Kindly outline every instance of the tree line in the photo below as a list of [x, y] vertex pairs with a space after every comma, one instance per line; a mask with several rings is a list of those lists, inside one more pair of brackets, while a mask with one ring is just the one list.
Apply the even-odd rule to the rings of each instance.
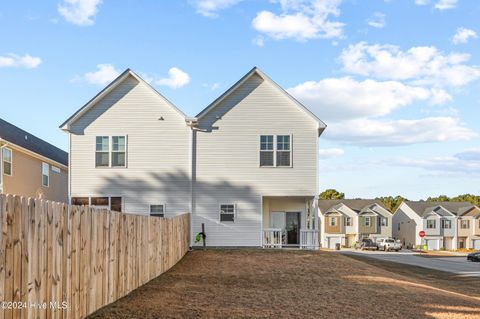
[[[449, 197], [445, 195], [441, 195], [437, 197], [428, 197], [425, 201], [446, 201], [459, 202], [466, 201], [478, 206], [480, 206], [480, 196], [475, 195], [471, 194], [463, 194], [453, 197]], [[386, 196], [374, 198], [377, 200], [380, 200], [390, 211], [394, 212], [399, 206], [403, 200], [409, 200], [402, 196], [398, 195], [394, 197], [392, 196]], [[334, 189], [327, 189], [321, 193], [319, 197], [321, 199], [345, 199], [345, 194]]]

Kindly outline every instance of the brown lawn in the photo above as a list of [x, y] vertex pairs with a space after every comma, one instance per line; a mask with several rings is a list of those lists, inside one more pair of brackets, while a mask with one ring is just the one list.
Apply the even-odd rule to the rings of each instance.
[[246, 318], [396, 318], [480, 318], [480, 279], [451, 278], [445, 273], [383, 262], [377, 265], [371, 260], [356, 260], [336, 253], [289, 250], [209, 250], [190, 252], [173, 268], [127, 296], [93, 314], [88, 318]]

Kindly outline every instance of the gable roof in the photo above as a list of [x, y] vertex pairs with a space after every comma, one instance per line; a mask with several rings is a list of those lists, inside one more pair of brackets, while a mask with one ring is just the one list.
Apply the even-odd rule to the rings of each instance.
[[205, 108], [201, 112], [197, 114], [196, 118], [199, 120], [207, 114], [228, 97], [235, 91], [243, 84], [255, 74], [259, 76], [264, 80], [272, 84], [277, 88], [296, 105], [309, 116], [317, 123], [318, 131], [318, 135], [320, 136], [326, 127], [326, 124], [307, 108], [292, 96], [284, 89], [275, 82], [258, 68], [254, 67], [246, 74], [226, 91]]
[[166, 102], [170, 106], [176, 111], [184, 118], [186, 118], [186, 115], [172, 103], [162, 95], [154, 88], [147, 82], [130, 69], [127, 69], [123, 72], [115, 79], [83, 106], [78, 110], [64, 122], [58, 127], [65, 131], [69, 131], [69, 126], [73, 123], [84, 114], [96, 105], [97, 102], [99, 101], [114, 89], [126, 79], [131, 76], [148, 87]]
[[339, 204], [343, 204], [351, 209], [357, 213], [359, 213], [366, 208], [371, 206], [375, 204], [380, 206], [388, 212], [389, 211], [380, 200], [370, 199], [338, 199], [336, 200], [318, 200], [318, 204], [321, 211], [323, 213], [338, 205]]
[[433, 211], [436, 207], [440, 206], [457, 216], [462, 214], [466, 211], [475, 206], [469, 202], [439, 202], [417, 201], [409, 201], [405, 200], [404, 203], [410, 207], [415, 213], [421, 217], [423, 217], [427, 214]]
[[68, 153], [49, 143], [35, 136], [0, 118], [0, 139], [8, 142], [54, 161], [68, 167]]

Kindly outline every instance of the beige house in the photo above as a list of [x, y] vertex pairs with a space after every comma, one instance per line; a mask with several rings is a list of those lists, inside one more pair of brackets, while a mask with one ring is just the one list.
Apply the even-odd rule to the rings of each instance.
[[0, 118], [0, 193], [21, 195], [27, 197], [33, 197], [46, 199], [54, 201], [67, 202], [68, 198], [68, 154], [60, 149], [13, 125]]
[[380, 201], [368, 199], [343, 199], [341, 200], [319, 200], [318, 206], [320, 211], [321, 237], [322, 247], [334, 249], [337, 244], [348, 247], [352, 247], [357, 242], [364, 238], [370, 238], [375, 240], [392, 236], [392, 214], [384, 206]]

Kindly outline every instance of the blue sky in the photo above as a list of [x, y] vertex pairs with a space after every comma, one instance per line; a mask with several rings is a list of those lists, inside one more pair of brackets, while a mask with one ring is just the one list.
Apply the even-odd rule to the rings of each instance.
[[326, 122], [328, 127], [321, 139], [320, 184], [322, 189], [335, 187], [350, 197], [370, 197], [399, 194], [414, 199], [443, 194], [480, 193], [480, 40], [477, 35], [480, 31], [480, 2], [464, 0], [220, 0], [141, 1], [137, 0], [81, 0], [25, 1], [18, 0], [0, 3], [0, 117], [66, 150], [68, 137], [58, 129], [59, 124], [91, 98], [121, 71], [130, 67], [191, 117], [196, 114], [254, 66], [258, 66]]

